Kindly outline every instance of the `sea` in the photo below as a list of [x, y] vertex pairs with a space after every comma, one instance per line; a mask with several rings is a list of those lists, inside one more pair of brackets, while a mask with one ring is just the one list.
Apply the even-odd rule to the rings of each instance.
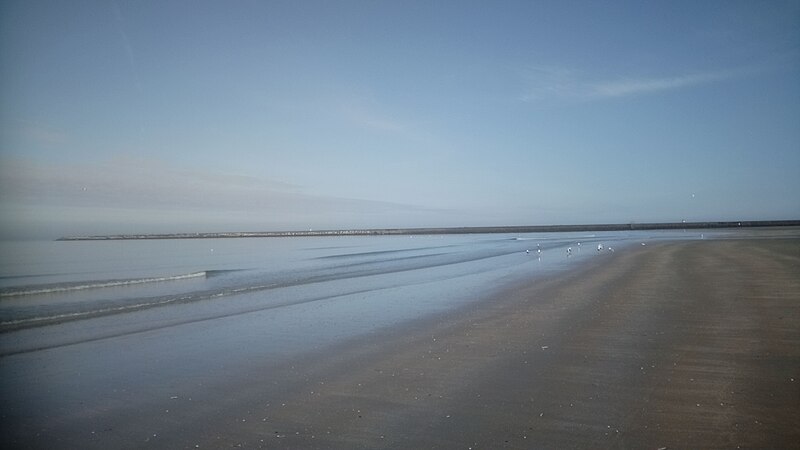
[[336, 236], [312, 237], [77, 241], [34, 241], [0, 242], [0, 356], [171, 328], [234, 318], [239, 326], [233, 336], [256, 333], [248, 338], [269, 337], [268, 342], [286, 341], [285, 349], [321, 344], [458, 307], [485, 297], [492, 291], [518, 280], [567, 270], [587, 258], [599, 258], [630, 245], [669, 239], [702, 239], [710, 232], [673, 230], [585, 233], [480, 234], [385, 236]]

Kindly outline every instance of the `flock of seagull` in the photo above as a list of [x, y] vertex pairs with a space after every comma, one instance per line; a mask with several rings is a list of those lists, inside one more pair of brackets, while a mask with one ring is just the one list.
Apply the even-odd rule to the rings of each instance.
[[[614, 249], [611, 247], [605, 247], [601, 242], [597, 246], [597, 252], [601, 252], [605, 249], [610, 252], [614, 253]], [[541, 257], [541, 251], [540, 244], [537, 243], [537, 247], [536, 252], [540, 259]], [[572, 255], [572, 247], [567, 247], [567, 255], [568, 257]], [[581, 246], [581, 242], [576, 242], [579, 250]], [[530, 249], [526, 249], [526, 254], [530, 254]], [[642, 245], [646, 245], [643, 242]]]

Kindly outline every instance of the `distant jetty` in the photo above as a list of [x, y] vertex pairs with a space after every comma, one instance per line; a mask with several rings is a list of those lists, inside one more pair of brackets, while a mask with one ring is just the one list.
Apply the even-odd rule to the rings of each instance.
[[760, 227], [777, 227], [800, 226], [800, 220], [780, 220], [778, 221], [740, 221], [704, 222], [646, 223], [607, 224], [513, 226], [475, 227], [412, 228], [352, 229], [324, 230], [280, 231], [191, 233], [145, 234], [127, 234], [84, 236], [69, 236], [56, 239], [60, 241], [119, 240], [191, 239], [250, 238], [340, 236], [425, 235], [466, 234], [512, 233], [569, 232], [648, 230], [705, 229]]

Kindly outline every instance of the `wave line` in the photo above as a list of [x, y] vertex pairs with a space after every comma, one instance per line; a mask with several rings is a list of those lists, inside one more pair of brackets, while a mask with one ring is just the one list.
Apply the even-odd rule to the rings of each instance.
[[207, 275], [206, 271], [192, 273], [172, 276], [131, 279], [126, 279], [95, 281], [90, 281], [62, 284], [38, 285], [30, 286], [5, 288], [0, 291], [0, 298], [5, 297], [47, 294], [80, 290], [115, 287], [142, 284], [173, 281], [204, 277]]

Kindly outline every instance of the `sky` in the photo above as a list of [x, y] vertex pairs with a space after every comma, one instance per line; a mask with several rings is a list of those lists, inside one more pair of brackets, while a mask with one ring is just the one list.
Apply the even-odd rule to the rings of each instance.
[[76, 234], [243, 231], [354, 228], [574, 224], [678, 221], [800, 219], [800, 1], [605, 2], [587, 1], [57, 1], [10, 1], [0, 2], [0, 238], [47, 237]]

